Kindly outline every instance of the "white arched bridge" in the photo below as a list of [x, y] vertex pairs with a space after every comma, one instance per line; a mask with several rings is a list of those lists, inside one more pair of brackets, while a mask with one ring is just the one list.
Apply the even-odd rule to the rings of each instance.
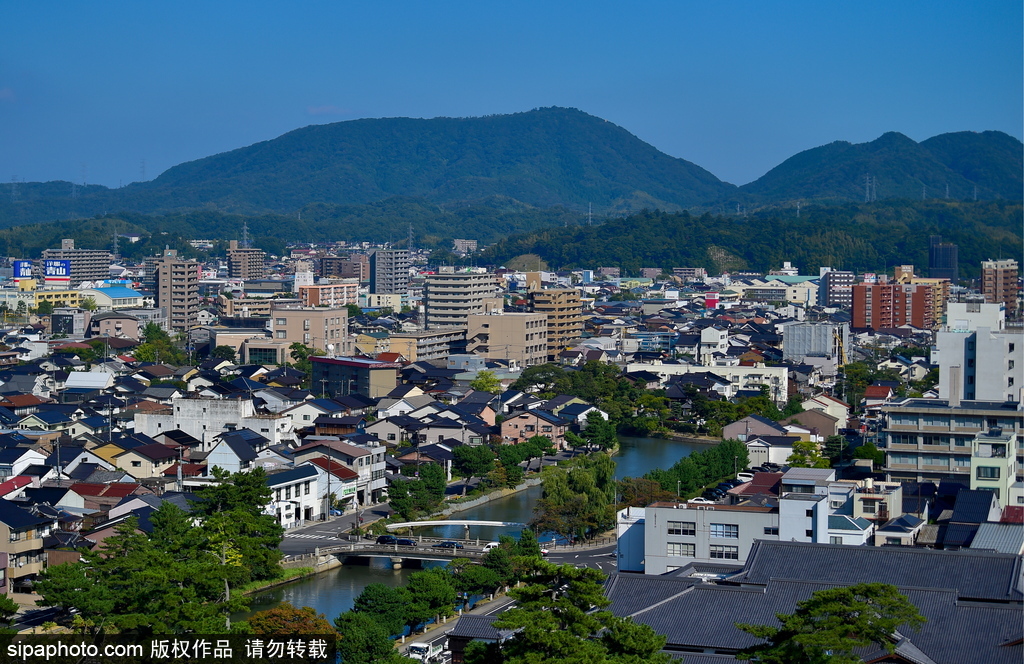
[[455, 525], [467, 527], [474, 526], [507, 527], [525, 527], [527, 524], [516, 522], [494, 521], [464, 520], [438, 520], [436, 521], [421, 521], [387, 524], [386, 528], [390, 531], [404, 528]]

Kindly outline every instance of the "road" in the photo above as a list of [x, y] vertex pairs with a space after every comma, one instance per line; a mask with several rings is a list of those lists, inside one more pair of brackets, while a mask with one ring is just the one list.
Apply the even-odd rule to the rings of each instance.
[[616, 544], [610, 544], [606, 546], [591, 548], [560, 548], [550, 552], [546, 559], [557, 564], [572, 564], [578, 567], [588, 567], [610, 573], [615, 572], [617, 567]]

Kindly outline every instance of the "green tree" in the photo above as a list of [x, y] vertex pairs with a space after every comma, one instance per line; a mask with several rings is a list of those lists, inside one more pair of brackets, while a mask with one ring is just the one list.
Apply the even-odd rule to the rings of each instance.
[[53, 303], [49, 301], [40, 301], [36, 309], [36, 313], [41, 316], [52, 315], [54, 307]]
[[87, 311], [95, 311], [97, 308], [97, 304], [94, 298], [87, 296], [88, 297], [81, 298], [79, 302], [79, 307]]
[[295, 342], [289, 345], [290, 356], [293, 361], [293, 365], [296, 369], [305, 373], [307, 377], [311, 375], [312, 371], [312, 363], [310, 358], [314, 356], [321, 356], [326, 355], [324, 351], [310, 347], [298, 342]]
[[879, 449], [872, 443], [866, 443], [853, 449], [852, 457], [859, 459], [870, 459], [876, 467], [881, 467], [885, 465], [885, 451]]
[[363, 612], [349, 611], [338, 616], [333, 623], [339, 635], [338, 648], [339, 659], [346, 664], [392, 664], [408, 661], [395, 651], [393, 642], [382, 625], [371, 616]]
[[362, 315], [362, 311], [361, 308], [354, 304], [347, 304], [346, 307], [348, 314], [347, 314], [349, 318], [353, 318]]
[[227, 345], [218, 345], [210, 353], [210, 357], [217, 359], [220, 359], [232, 362], [236, 361], [236, 353], [235, 349]]
[[797, 603], [797, 610], [791, 614], [776, 614], [781, 626], [737, 624], [738, 628], [766, 642], [741, 650], [739, 657], [769, 664], [851, 664], [862, 661], [853, 651], [873, 645], [879, 646], [892, 654], [896, 648], [893, 635], [898, 628], [918, 629], [927, 621], [906, 597], [894, 586], [880, 583], [861, 583], [855, 585], [816, 591], [808, 599]]
[[498, 647], [500, 659], [491, 659], [509, 664], [525, 664], [535, 662], [566, 662], [570, 664], [610, 664], [614, 662], [637, 664], [665, 664], [670, 658], [659, 652], [665, 643], [665, 637], [657, 635], [648, 626], [635, 624], [629, 619], [618, 618], [605, 609], [610, 602], [603, 593], [604, 574], [598, 570], [567, 565], [558, 566], [537, 559], [532, 564], [530, 584], [508, 592], [517, 602], [515, 607], [502, 614], [493, 625], [499, 629], [517, 631]]
[[501, 384], [494, 372], [489, 370], [483, 370], [478, 372], [477, 377], [470, 382], [470, 386], [473, 390], [496, 394], [500, 393], [502, 389]]
[[795, 441], [793, 444], [793, 451], [787, 460], [787, 464], [793, 467], [816, 468], [830, 468], [831, 466], [829, 459], [821, 454], [818, 443], [807, 441]]
[[456, 591], [450, 574], [444, 568], [434, 568], [411, 574], [405, 589], [409, 599], [405, 615], [406, 623], [412, 630], [433, 618], [453, 616], [456, 597]]
[[5, 594], [0, 597], [0, 633], [16, 633], [11, 624], [14, 617], [20, 610], [20, 605]]
[[367, 585], [356, 599], [352, 610], [370, 616], [384, 628], [388, 635], [397, 635], [401, 633], [406, 622], [406, 611], [409, 601], [409, 594], [404, 588], [387, 586], [381, 583], [372, 583]]
[[495, 457], [494, 452], [486, 446], [465, 446], [456, 447], [453, 453], [453, 465], [466, 479], [463, 488], [463, 495], [465, 495], [468, 483], [475, 477], [482, 477], [493, 469]]
[[843, 461], [843, 457], [847, 455], [847, 441], [843, 436], [837, 435], [827, 436], [823, 449], [823, 455], [828, 458], [830, 464], [834, 465]]

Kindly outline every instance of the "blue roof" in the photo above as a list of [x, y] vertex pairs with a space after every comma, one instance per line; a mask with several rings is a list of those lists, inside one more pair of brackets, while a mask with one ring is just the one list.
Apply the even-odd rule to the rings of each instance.
[[114, 286], [97, 289], [94, 289], [111, 298], [129, 298], [142, 297], [142, 294], [130, 288], [119, 286]]

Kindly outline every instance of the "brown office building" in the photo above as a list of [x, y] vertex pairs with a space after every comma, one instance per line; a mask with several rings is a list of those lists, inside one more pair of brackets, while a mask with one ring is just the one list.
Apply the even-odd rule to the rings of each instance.
[[547, 359], [553, 362], [558, 354], [572, 343], [580, 338], [583, 329], [582, 308], [580, 293], [577, 289], [530, 290], [528, 297], [530, 311], [534, 313], [543, 313], [547, 315], [548, 346]]
[[265, 277], [265, 252], [255, 248], [239, 248], [237, 240], [231, 240], [227, 251], [228, 265], [228, 278], [247, 280]]
[[506, 313], [498, 315], [472, 314], [468, 317], [467, 352], [476, 353], [490, 359], [500, 359], [518, 362], [520, 366], [527, 367], [546, 363], [548, 350], [547, 316], [543, 313]]
[[201, 269], [197, 261], [178, 258], [176, 250], [166, 249], [161, 257], [146, 260], [147, 277], [152, 274], [157, 307], [166, 310], [169, 327], [174, 331], [187, 331], [196, 325], [199, 308], [199, 293], [198, 285]]
[[1018, 286], [1018, 264], [1016, 260], [1009, 259], [991, 260], [982, 262], [982, 291], [988, 303], [1004, 303], [1007, 317], [1013, 317], [1017, 314]]

